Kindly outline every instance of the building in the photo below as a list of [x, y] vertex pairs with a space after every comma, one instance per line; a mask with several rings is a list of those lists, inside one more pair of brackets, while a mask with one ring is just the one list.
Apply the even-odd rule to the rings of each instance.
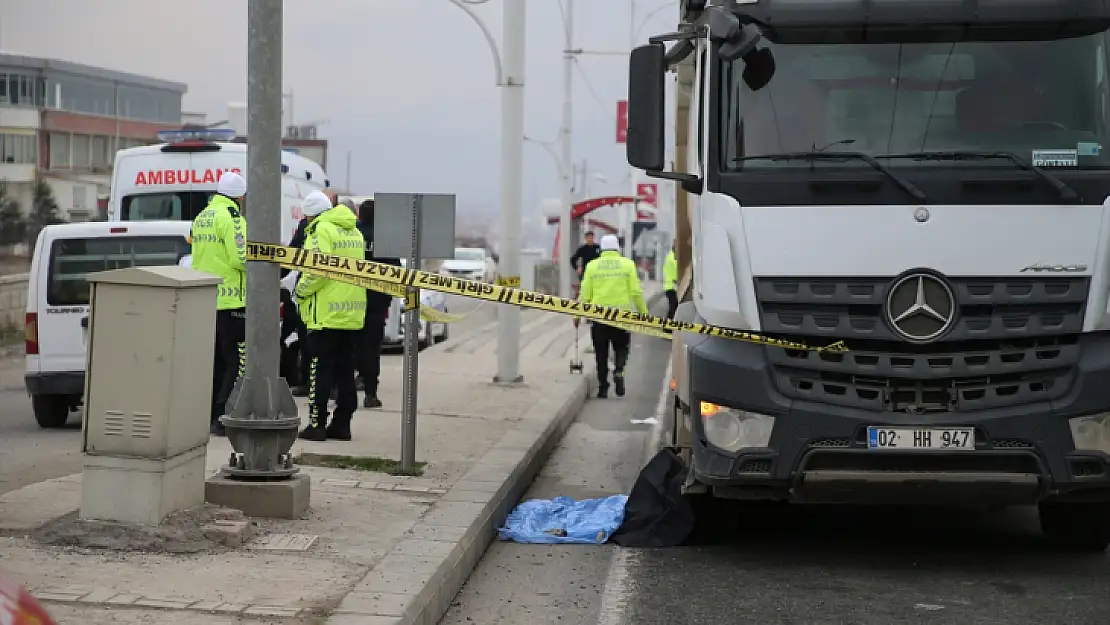
[[181, 127], [183, 118], [182, 99], [188, 87], [184, 84], [63, 61], [0, 52], [0, 182], [25, 211], [30, 209], [34, 181], [39, 177], [50, 183], [63, 217], [76, 221], [92, 219], [107, 200], [115, 152], [119, 149], [156, 143], [159, 130]]

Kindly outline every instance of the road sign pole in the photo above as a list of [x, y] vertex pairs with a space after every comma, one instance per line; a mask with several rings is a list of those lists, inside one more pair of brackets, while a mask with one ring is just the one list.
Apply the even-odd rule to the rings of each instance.
[[[280, 342], [278, 309], [279, 295], [279, 266], [264, 262], [250, 262], [247, 267], [246, 300], [246, 371], [228, 401], [228, 416], [221, 418], [235, 454], [223, 472], [228, 478], [247, 481], [287, 479], [297, 473], [289, 453], [297, 435], [300, 423], [295, 402], [285, 381], [279, 374]], [[282, 62], [283, 0], [248, 0], [248, 106], [247, 199], [245, 209], [248, 220], [247, 233], [252, 241], [280, 243], [281, 202]]]
[[[401, 463], [403, 472], [411, 472], [415, 468], [417, 420], [418, 368], [420, 318], [419, 309], [420, 299], [418, 289], [409, 286], [407, 300], [417, 305], [408, 307], [404, 314], [405, 327], [404, 331], [402, 437]], [[407, 264], [408, 270], [421, 270], [421, 231], [423, 196], [415, 193], [411, 198], [411, 248]], [[432, 332], [430, 325], [428, 332]]]

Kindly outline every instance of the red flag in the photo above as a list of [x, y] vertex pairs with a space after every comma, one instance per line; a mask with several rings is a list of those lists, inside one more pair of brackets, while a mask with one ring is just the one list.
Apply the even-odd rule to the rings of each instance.
[[621, 100], [617, 102], [617, 123], [616, 140], [618, 144], [623, 144], [627, 142], [628, 126], [628, 100]]

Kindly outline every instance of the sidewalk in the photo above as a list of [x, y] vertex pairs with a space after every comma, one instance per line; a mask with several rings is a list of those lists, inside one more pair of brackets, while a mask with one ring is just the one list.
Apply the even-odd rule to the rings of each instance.
[[[567, 363], [574, 350], [574, 330], [568, 318], [526, 310], [522, 316], [520, 368], [526, 383], [513, 388], [491, 384], [496, 368], [496, 342], [491, 323], [421, 353], [417, 461], [428, 462], [421, 477], [398, 477], [379, 472], [301, 467], [312, 479], [312, 507], [306, 518], [290, 521], [264, 519], [242, 520], [229, 510], [190, 520], [145, 542], [123, 533], [96, 529], [74, 518], [80, 503], [80, 474], [34, 484], [0, 497], [0, 568], [39, 597], [60, 625], [153, 623], [203, 625], [239, 623], [355, 624], [437, 623], [494, 536], [497, 526], [516, 503], [586, 399], [594, 367], [587, 356], [584, 374], [570, 374]], [[352, 442], [296, 443], [293, 453], [395, 459], [400, 455], [401, 358], [383, 360], [381, 396], [386, 408], [356, 412]], [[224, 438], [209, 443], [208, 468], [214, 474], [232, 451]], [[299, 400], [302, 417], [308, 413], [304, 400]]]

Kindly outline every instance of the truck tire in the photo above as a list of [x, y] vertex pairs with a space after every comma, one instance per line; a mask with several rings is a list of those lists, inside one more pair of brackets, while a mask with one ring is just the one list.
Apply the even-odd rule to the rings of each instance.
[[1041, 503], [1039, 507], [1040, 525], [1045, 536], [1062, 549], [1075, 552], [1098, 553], [1104, 552], [1110, 544], [1110, 503]]
[[66, 395], [33, 395], [32, 400], [32, 406], [35, 419], [40, 427], [46, 429], [57, 429], [65, 426], [68, 420], [71, 404], [70, 397]]

